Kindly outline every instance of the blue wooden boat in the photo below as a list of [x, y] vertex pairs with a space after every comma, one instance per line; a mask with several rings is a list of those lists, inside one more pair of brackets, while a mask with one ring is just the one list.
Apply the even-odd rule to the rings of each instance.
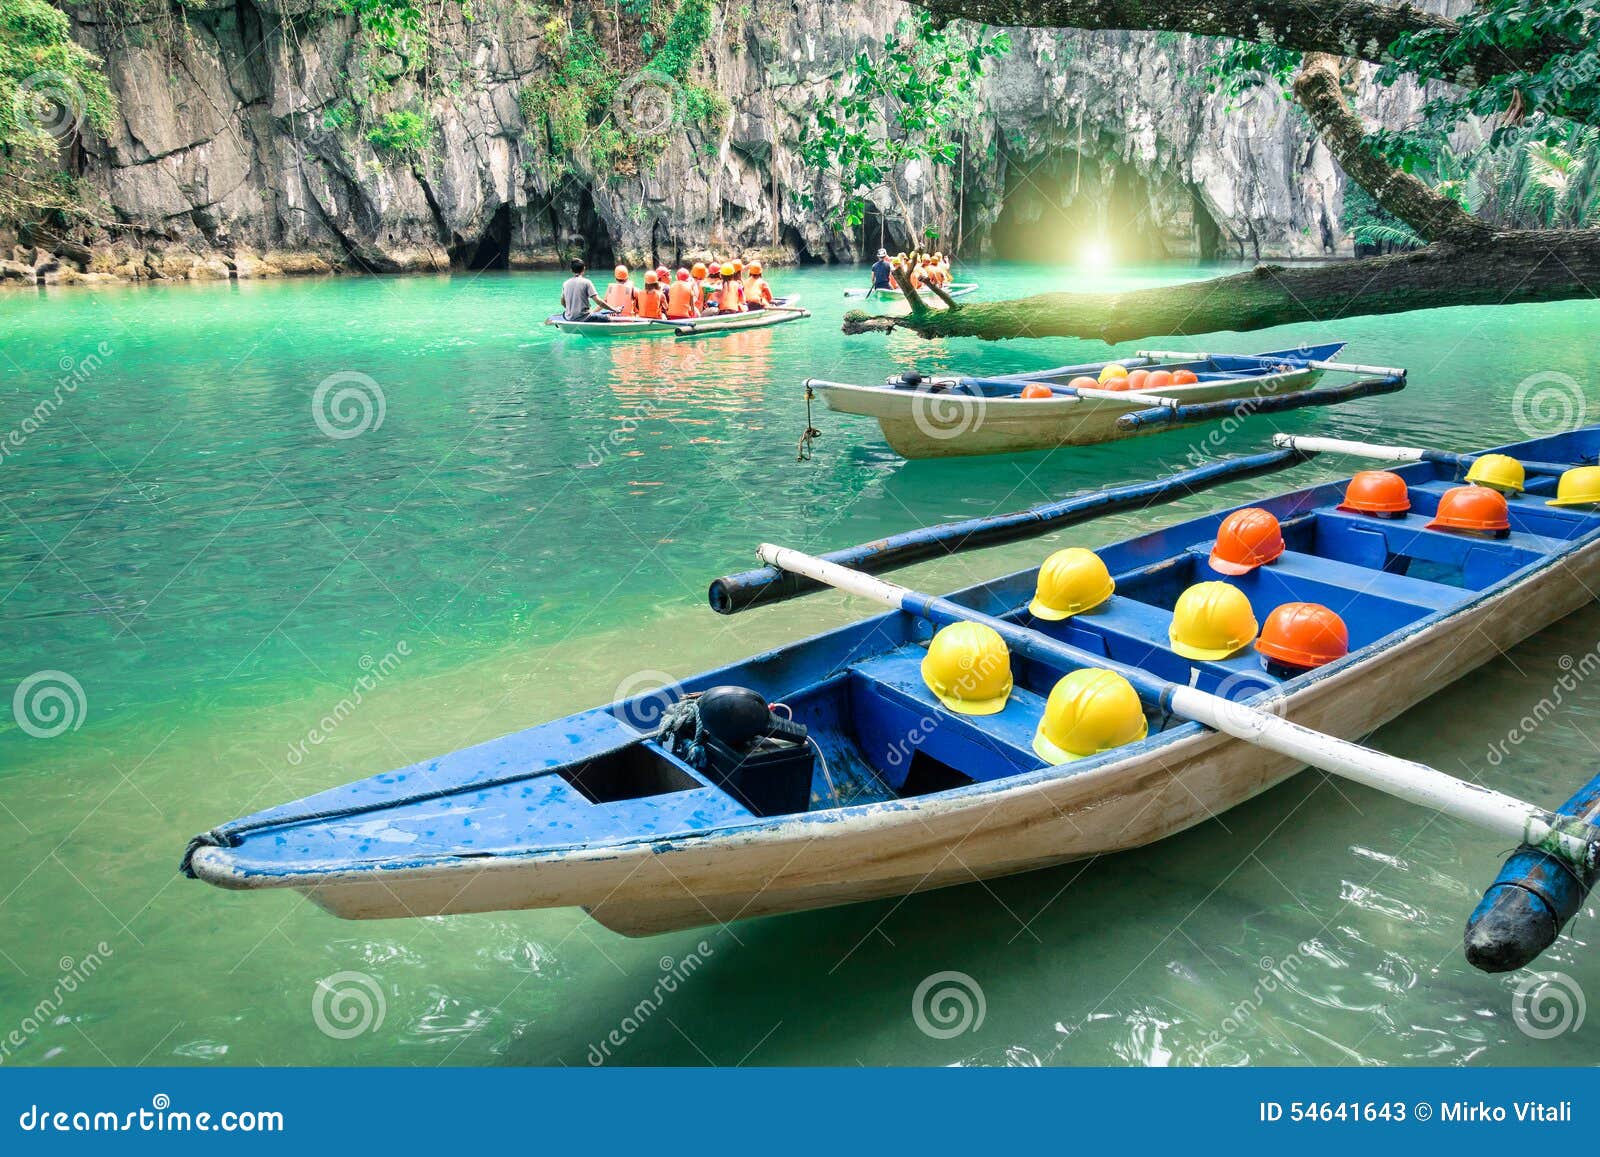
[[[1050, 690], [1074, 657], [1127, 672], [1137, 683], [1219, 695], [1252, 719], [1260, 706], [1331, 744], [1365, 735], [1475, 667], [1591, 601], [1600, 585], [1600, 514], [1595, 506], [1548, 506], [1562, 469], [1600, 456], [1600, 426], [1498, 448], [1530, 465], [1525, 491], [1508, 498], [1510, 531], [1497, 539], [1429, 528], [1430, 517], [1472, 459], [1443, 454], [1395, 468], [1408, 485], [1411, 512], [1388, 518], [1341, 510], [1344, 482], [1311, 486], [1256, 503], [1279, 519], [1288, 549], [1273, 562], [1238, 577], [1215, 572], [1208, 558], [1226, 509], [1108, 545], [1096, 551], [1117, 582], [1114, 595], [1090, 612], [1053, 622], [1029, 612], [1038, 570], [1025, 570], [827, 632], [669, 686], [229, 822], [192, 840], [181, 865], [189, 875], [228, 889], [294, 888], [338, 916], [366, 919], [580, 905], [614, 930], [633, 935], [915, 892], [1146, 845], [1221, 813], [1282, 781], [1311, 761], [1242, 740], [1226, 719], [1207, 727], [1168, 710], [1178, 695], [1145, 705], [1148, 735], [1102, 753], [1052, 766], [1032, 743]], [[1168, 639], [1175, 600], [1196, 581], [1223, 581], [1243, 592], [1259, 622], [1285, 601], [1311, 601], [1335, 610], [1349, 627], [1349, 654], [1310, 671], [1269, 670], [1251, 649], [1215, 661], [1182, 658]], [[920, 665], [939, 614], [993, 622], [1025, 645], [1012, 651], [1014, 686], [997, 714], [952, 712], [921, 678]], [[1553, 855], [1586, 892], [1593, 868], [1600, 780], [1568, 802], [1562, 832], [1537, 826], [1493, 894], [1515, 893], [1522, 908]], [[941, 532], [925, 530], [834, 554], [854, 574], [913, 562]], [[712, 603], [725, 611], [805, 590], [769, 567], [719, 580]], [[770, 727], [730, 765], [715, 749], [746, 707], [728, 687], [748, 689]], [[948, 550], [1024, 534], [1030, 512], [958, 525], [940, 539]], [[1038, 529], [1119, 507], [1115, 491], [1044, 509]], [[1292, 448], [1240, 461], [1239, 472], [1291, 466], [1305, 454]], [[1570, 889], [1549, 901], [1563, 924], [1575, 908]], [[1187, 494], [1196, 471], [1154, 485]], [[1161, 499], [1146, 483], [1141, 501]], [[1211, 465], [1198, 484], [1219, 480]]]
[[[1117, 440], [1238, 414], [1268, 413], [1314, 405], [1334, 404], [1404, 388], [1406, 374], [1400, 369], [1345, 364], [1334, 361], [1345, 343], [1337, 342], [1245, 355], [1147, 351], [1110, 362], [1084, 363], [998, 377], [903, 373], [877, 384], [856, 384], [813, 378], [806, 382], [807, 391], [834, 412], [875, 418], [894, 452], [911, 459], [1028, 452]], [[1197, 381], [1152, 390], [1074, 389], [1073, 379], [1098, 376], [1110, 364], [1133, 370], [1191, 371]], [[1328, 370], [1366, 375], [1363, 381], [1334, 388], [1312, 389]], [[1029, 386], [1049, 388], [1049, 397], [1023, 396]]]

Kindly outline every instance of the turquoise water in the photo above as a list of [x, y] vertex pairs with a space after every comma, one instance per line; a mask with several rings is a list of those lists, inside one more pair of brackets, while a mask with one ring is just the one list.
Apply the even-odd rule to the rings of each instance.
[[[888, 452], [873, 425], [822, 412], [815, 460], [797, 464], [805, 375], [864, 381], [910, 366], [1003, 372], [1101, 356], [1098, 343], [844, 338], [841, 291], [860, 271], [783, 270], [773, 280], [815, 310], [813, 321], [706, 341], [580, 342], [539, 324], [556, 304], [557, 275], [363, 279], [124, 289], [0, 296], [0, 605], [4, 696], [29, 683], [31, 709], [0, 711], [0, 1055], [7, 1063], [589, 1063], [598, 1044], [609, 1063], [1533, 1063], [1592, 1060], [1592, 1028], [1535, 1041], [1513, 1023], [1514, 979], [1481, 977], [1459, 960], [1460, 925], [1503, 852], [1449, 821], [1310, 774], [1148, 852], [903, 900], [630, 942], [569, 911], [364, 924], [339, 922], [293, 896], [224, 894], [175, 876], [186, 837], [221, 820], [611, 699], [642, 671], [681, 676], [862, 614], [833, 595], [724, 620], [703, 608], [707, 580], [748, 564], [762, 539], [823, 550], [921, 524], [1003, 510], [1260, 446], [1275, 428], [1463, 448], [1512, 439], [1582, 399], [1552, 374], [1592, 390], [1600, 302], [1432, 312], [1251, 334], [1129, 343], [1247, 351], [1343, 337], [1353, 361], [1409, 366], [1412, 386], [1399, 396], [1247, 422], [1214, 444], [1196, 431], [1049, 455], [906, 464]], [[1589, 771], [1600, 692], [1583, 686], [1500, 767], [1484, 755], [1596, 638], [1600, 614], [1584, 612], [1379, 732], [1378, 745], [1552, 803]], [[948, 588], [1031, 563], [1061, 542], [1090, 543], [1351, 467], [1328, 458], [1290, 474], [907, 572], [915, 585]], [[1100, 274], [1001, 265], [977, 270], [986, 294], [1154, 284], [1218, 271], [1178, 266]], [[945, 970], [966, 973], [984, 994], [983, 1025], [947, 1039], [923, 1033], [911, 1011], [919, 983]], [[382, 1020], [349, 1037], [318, 1027], [318, 981], [352, 971]], [[1588, 914], [1548, 964], [1594, 990]], [[690, 957], [697, 969], [641, 1017], [639, 1004]]]

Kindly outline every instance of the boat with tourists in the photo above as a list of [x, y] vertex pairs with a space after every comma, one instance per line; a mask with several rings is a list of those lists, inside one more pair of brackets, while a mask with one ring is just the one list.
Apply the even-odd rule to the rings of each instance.
[[547, 320], [563, 333], [584, 337], [605, 339], [655, 337], [691, 338], [770, 327], [809, 318], [812, 314], [798, 306], [799, 295], [774, 299], [769, 306], [740, 313], [711, 313], [688, 319], [594, 316], [574, 322], [556, 314]]
[[[832, 587], [881, 606], [883, 613], [673, 684], [223, 824], [193, 839], [182, 859], [184, 873], [227, 889], [295, 889], [342, 918], [378, 918], [581, 905], [606, 926], [631, 936], [916, 892], [1148, 845], [1237, 806], [1310, 765], [1476, 824], [1516, 851], [1472, 918], [1467, 955], [1488, 971], [1519, 967], [1552, 943], [1597, 875], [1600, 776], [1553, 811], [1352, 742], [1592, 599], [1600, 577], [1600, 425], [1471, 454], [1280, 436], [1275, 449], [1017, 512], [909, 532], [817, 557], [769, 544], [757, 551], [763, 566], [712, 583], [712, 608], [726, 614]], [[1121, 510], [1176, 499], [1221, 483], [1291, 468], [1322, 452], [1388, 459], [1387, 466], [1200, 516], [1095, 549], [1060, 549], [1029, 568], [936, 598], [877, 576], [927, 557], [1020, 539]]]
[[[1247, 355], [1141, 351], [1130, 357], [995, 377], [902, 372], [879, 384], [854, 384], [814, 378], [805, 381], [808, 398], [819, 398], [833, 412], [875, 418], [892, 450], [909, 459], [1027, 452], [1118, 440], [1240, 414], [1260, 413], [1337, 403], [1405, 388], [1405, 370], [1335, 362], [1345, 343], [1336, 342]], [[1312, 390], [1326, 372], [1353, 373], [1367, 379], [1339, 387]]]
[[[887, 288], [861, 289], [857, 288], [844, 290], [843, 294], [846, 299], [893, 303], [906, 301], [905, 295], [900, 289]], [[979, 283], [953, 283], [941, 286], [942, 293], [951, 298], [959, 298], [971, 295], [980, 288]], [[937, 309], [939, 303], [935, 300], [924, 299], [926, 304]]]

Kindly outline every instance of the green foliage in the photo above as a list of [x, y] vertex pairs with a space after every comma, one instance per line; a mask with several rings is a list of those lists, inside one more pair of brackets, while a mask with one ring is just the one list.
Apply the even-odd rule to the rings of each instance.
[[1509, 60], [1526, 47], [1551, 40], [1569, 47], [1536, 68], [1511, 70], [1466, 89], [1451, 88], [1428, 102], [1423, 111], [1428, 126], [1436, 133], [1445, 134], [1469, 115], [1502, 115], [1500, 135], [1517, 128], [1527, 113], [1570, 117], [1591, 122], [1600, 120], [1600, 0], [1482, 0], [1458, 18], [1456, 31], [1433, 30], [1404, 35], [1391, 48], [1398, 61], [1381, 69], [1379, 83], [1390, 84], [1404, 71], [1426, 79], [1453, 79], [1469, 64], [1475, 51], [1487, 44], [1504, 49]]
[[116, 107], [96, 57], [72, 41], [67, 15], [42, 0], [0, 0], [0, 219], [15, 220], [41, 213], [70, 214], [78, 211], [77, 190], [71, 178], [59, 171], [55, 160], [60, 142], [85, 125], [104, 132], [110, 127]]
[[433, 134], [433, 125], [425, 113], [409, 110], [397, 110], [385, 114], [367, 132], [366, 139], [379, 149], [401, 155], [414, 154], [423, 151], [431, 141]]
[[1292, 99], [1289, 87], [1302, 59], [1302, 53], [1269, 44], [1245, 41], [1221, 41], [1218, 54], [1205, 66], [1204, 72], [1208, 88], [1222, 93], [1228, 98], [1227, 111], [1233, 111], [1240, 96], [1271, 81], [1280, 86], [1285, 99]]
[[711, 31], [713, 9], [711, 0], [679, 0], [666, 27], [660, 50], [651, 58], [647, 66], [647, 70], [661, 73], [677, 81], [683, 80], [700, 58]]
[[684, 98], [685, 114], [690, 121], [710, 127], [717, 128], [724, 124], [731, 113], [731, 105], [727, 97], [718, 89], [704, 84], [691, 84], [684, 87]]
[[977, 90], [986, 62], [1010, 51], [1009, 35], [981, 27], [969, 35], [954, 23], [940, 27], [930, 13], [918, 8], [911, 19], [902, 21], [875, 55], [863, 49], [823, 95], [816, 111], [816, 127], [802, 142], [801, 157], [810, 167], [837, 180], [843, 200], [829, 215], [836, 226], [858, 227], [865, 218], [869, 196], [910, 163], [951, 164], [959, 157], [961, 125], [975, 113]]

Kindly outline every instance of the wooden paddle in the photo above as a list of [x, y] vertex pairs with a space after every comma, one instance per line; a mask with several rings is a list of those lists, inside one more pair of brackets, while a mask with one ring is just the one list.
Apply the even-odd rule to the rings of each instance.
[[1600, 865], [1600, 827], [1459, 779], [1432, 768], [1307, 728], [1244, 704], [1164, 680], [1145, 671], [1060, 642], [1048, 636], [944, 599], [931, 596], [786, 548], [763, 543], [757, 553], [764, 563], [941, 625], [967, 621], [992, 627], [1016, 652], [1055, 669], [1095, 668], [1112, 671], [1126, 679], [1145, 702], [1252, 744], [1478, 826], [1500, 837], [1537, 847], [1582, 870], [1592, 872]]

